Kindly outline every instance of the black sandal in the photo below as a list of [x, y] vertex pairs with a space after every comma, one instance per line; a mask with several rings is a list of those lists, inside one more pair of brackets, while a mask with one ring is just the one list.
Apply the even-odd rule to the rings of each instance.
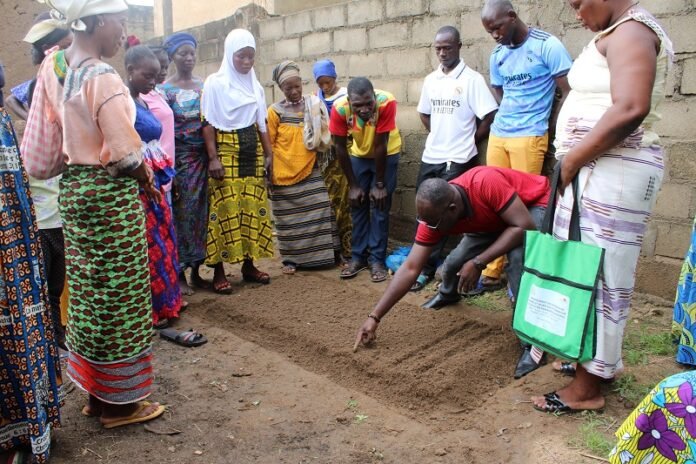
[[534, 409], [543, 412], [554, 414], [567, 414], [576, 412], [580, 412], [575, 410], [574, 410], [567, 405], [563, 402], [555, 391], [554, 392], [548, 393], [544, 395], [545, 403], [543, 407], [539, 407], [534, 403]]
[[561, 366], [560, 367], [557, 371], [564, 375], [569, 376], [575, 376], [576, 374], [576, 368], [573, 362], [561, 362]]
[[374, 263], [370, 266], [371, 280], [374, 283], [378, 283], [387, 280], [388, 276], [388, 272], [385, 266], [381, 263]]
[[350, 279], [355, 277], [359, 273], [367, 268], [367, 264], [364, 262], [360, 262], [351, 260], [347, 266], [341, 270], [340, 275], [340, 279]]
[[168, 328], [160, 331], [159, 333], [160, 337], [164, 339], [185, 347], [198, 347], [208, 342], [206, 337], [192, 329], [180, 332], [173, 328]]

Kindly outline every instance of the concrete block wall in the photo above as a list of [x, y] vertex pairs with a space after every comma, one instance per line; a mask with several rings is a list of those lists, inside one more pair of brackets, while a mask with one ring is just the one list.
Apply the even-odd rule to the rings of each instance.
[[[406, 240], [412, 238], [414, 210], [414, 185], [426, 136], [416, 111], [423, 78], [436, 67], [437, 60], [430, 46], [438, 27], [454, 24], [462, 33], [464, 62], [488, 78], [488, 58], [495, 44], [480, 24], [480, 11], [484, 0], [357, 0], [278, 17], [247, 16], [244, 21], [225, 20], [214, 23], [215, 33], [203, 33], [201, 27], [193, 30], [206, 44], [216, 43], [214, 51], [202, 55], [198, 73], [207, 74], [217, 70], [223, 53], [222, 39], [234, 24], [250, 28], [258, 40], [256, 72], [266, 88], [269, 103], [282, 97], [270, 80], [272, 66], [285, 59], [293, 59], [300, 64], [308, 91], [314, 90], [310, 68], [315, 60], [330, 56], [336, 64], [343, 86], [353, 76], [368, 76], [380, 88], [392, 92], [400, 102], [397, 121], [404, 140], [398, 187], [392, 211], [394, 237]], [[653, 217], [648, 226], [638, 273], [638, 289], [667, 298], [672, 298], [682, 259], [688, 247], [692, 220], [696, 212], [696, 34], [696, 3], [692, 0], [644, 0], [640, 3], [655, 14], [674, 42], [676, 59], [667, 84], [668, 99], [661, 108], [663, 120], [656, 126], [668, 151], [664, 183]], [[514, 2], [520, 16], [529, 24], [558, 35], [574, 58], [591, 39], [592, 33], [582, 28], [566, 3], [561, 1], [522, 0]]]

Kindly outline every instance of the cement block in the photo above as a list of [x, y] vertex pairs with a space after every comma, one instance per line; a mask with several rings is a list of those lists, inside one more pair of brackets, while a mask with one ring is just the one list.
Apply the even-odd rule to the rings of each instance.
[[656, 255], [670, 258], [683, 259], [690, 243], [692, 229], [691, 224], [679, 224], [657, 221], [657, 240], [655, 250]]
[[679, 85], [677, 82], [677, 65], [672, 66], [668, 73], [665, 86], [665, 94], [667, 97], [671, 97], [676, 93], [674, 92], [679, 92]]
[[375, 77], [385, 75], [386, 68], [383, 54], [379, 53], [370, 53], [372, 54], [360, 55], [351, 55], [348, 59], [348, 66], [345, 72], [351, 77], [363, 76], [370, 77]]
[[262, 21], [259, 23], [260, 35], [261, 40], [272, 40], [277, 39], [283, 37], [284, 33], [284, 22], [283, 18], [275, 18]]
[[460, 29], [463, 42], [470, 43], [474, 42], [480, 39], [485, 40], [493, 40], [482, 25], [480, 13], [479, 11], [474, 11], [470, 12], [464, 12], [461, 16], [461, 27]]
[[593, 36], [593, 32], [581, 27], [567, 28], [561, 37], [561, 41], [566, 47], [571, 56], [574, 60], [590, 42]]
[[376, 21], [382, 21], [383, 17], [383, 2], [380, 0], [363, 0], [361, 1], [353, 1], [348, 3], [347, 20], [348, 25], [356, 25]]
[[461, 56], [464, 61], [469, 67], [483, 75], [487, 82], [490, 84], [489, 77], [489, 69], [490, 55], [494, 47], [495, 43], [494, 41], [492, 46], [489, 41], [484, 42], [480, 42], [474, 45], [462, 47]]
[[306, 12], [290, 15], [285, 17], [285, 34], [287, 35], [300, 34], [312, 31], [312, 26], [311, 21], [312, 15], [310, 10]]
[[643, 239], [643, 243], [641, 249], [641, 257], [647, 257], [652, 258], [655, 254], [655, 250], [657, 239], [657, 226], [654, 221], [648, 223]]
[[288, 39], [280, 40], [275, 43], [275, 47], [274, 54], [276, 60], [295, 59], [301, 55], [300, 50], [300, 38], [295, 38], [293, 39]]
[[396, 80], [392, 79], [388, 80], [382, 79], [375, 79], [371, 82], [373, 82], [374, 87], [392, 93], [399, 104], [400, 109], [406, 101], [406, 82], [403, 80]]
[[399, 164], [398, 173], [398, 178], [397, 183], [400, 188], [409, 189], [413, 189], [416, 187], [416, 183], [420, 167], [420, 163], [416, 162], [404, 161], [403, 157]]
[[303, 37], [301, 41], [302, 45], [302, 56], [313, 55], [328, 54], [331, 50], [331, 32], [322, 32], [307, 35]]
[[334, 31], [334, 42], [333, 49], [335, 52], [346, 51], [352, 52], [359, 51], [361, 52], [367, 49], [367, 32], [365, 28], [355, 28], [353, 29], [338, 29]]
[[415, 199], [416, 193], [415, 189], [401, 189], [395, 195], [398, 200], [399, 207], [398, 214], [403, 217], [407, 217], [413, 219], [417, 216], [415, 204]]
[[657, 216], [672, 218], [689, 218], [692, 200], [693, 186], [684, 184], [664, 184], [659, 192], [656, 205], [653, 213]]
[[641, 5], [653, 14], [656, 15], [660, 15], [673, 14], [685, 11], [687, 8], [687, 2], [684, 0], [642, 0]]
[[[694, 129], [696, 126], [696, 97], [687, 97], [680, 101], [667, 100], [659, 105], [659, 112], [663, 116], [662, 120], [655, 124], [654, 128], [660, 136], [671, 137], [679, 139], [692, 139], [694, 136]], [[692, 151], [692, 157], [694, 152]]]
[[463, 10], [471, 10], [480, 9], [483, 3], [479, 0], [431, 0], [430, 9], [430, 14], [456, 13], [458, 14]]
[[399, 105], [397, 112], [397, 125], [402, 135], [406, 135], [423, 131], [422, 123], [418, 114], [414, 106]]
[[673, 42], [676, 53], [685, 53], [696, 52], [696, 33], [694, 33], [694, 24], [696, 20], [696, 14], [692, 13], [669, 17], [666, 21], [663, 21], [663, 25], [666, 29], [668, 34]]
[[692, 182], [696, 177], [696, 158], [693, 153], [696, 153], [696, 143], [692, 142], [676, 143], [667, 149], [668, 170], [670, 179], [681, 180]]
[[412, 27], [412, 44], [417, 46], [424, 45], [430, 46], [433, 42], [438, 29], [446, 25], [452, 25], [460, 29], [460, 25], [450, 17], [430, 16], [431, 15], [414, 19]]
[[696, 94], [696, 58], [691, 58], [683, 61], [683, 71], [681, 81], [680, 90], [681, 94], [686, 95], [691, 95]]
[[676, 287], [678, 280], [681, 267], [681, 263], [677, 260], [660, 260], [645, 258], [640, 258], [638, 265], [636, 279], [636, 291], [655, 295], [670, 300], [674, 299]]
[[198, 48], [198, 58], [202, 61], [213, 61], [217, 59], [218, 55], [218, 42], [210, 42], [201, 44]]
[[390, 76], [407, 76], [412, 75], [421, 77], [426, 75], [433, 70], [430, 61], [430, 57], [431, 53], [429, 49], [417, 49], [415, 50], [394, 51], [385, 53], [387, 65], [387, 69]]
[[427, 13], [428, 7], [426, 0], [412, 0], [408, 1], [398, 0], [386, 0], [386, 14], [387, 18], [394, 18], [419, 15]]
[[408, 28], [406, 23], [393, 22], [376, 26], [368, 31], [369, 37], [369, 48], [374, 49], [397, 46], [402, 46], [407, 43], [408, 35]]
[[346, 20], [345, 5], [336, 5], [338, 6], [327, 7], [314, 10], [314, 25], [315, 29], [331, 29], [340, 27], [346, 25]]
[[412, 79], [408, 81], [407, 88], [407, 102], [418, 105], [422, 91], [423, 83], [423, 79]]

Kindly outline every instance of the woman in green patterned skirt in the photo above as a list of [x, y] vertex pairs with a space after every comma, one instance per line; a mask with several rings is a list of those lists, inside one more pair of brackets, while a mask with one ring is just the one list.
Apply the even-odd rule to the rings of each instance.
[[160, 200], [160, 194], [154, 187], [152, 173], [142, 159], [141, 142], [133, 126], [135, 109], [126, 86], [113, 68], [98, 58], [116, 56], [124, 33], [128, 7], [124, 0], [45, 0], [54, 10], [52, 14], [74, 30], [74, 42], [69, 49], [49, 55], [41, 66], [23, 143], [27, 170], [34, 178], [45, 179], [62, 172], [60, 204], [64, 225], [67, 273], [69, 277], [70, 304], [68, 314], [67, 344], [69, 348], [68, 376], [90, 396], [82, 414], [99, 417], [104, 429], [151, 420], [164, 412], [164, 406], [144, 400], [152, 391], [152, 308], [144, 216], [139, 197], [139, 186], [153, 199]]

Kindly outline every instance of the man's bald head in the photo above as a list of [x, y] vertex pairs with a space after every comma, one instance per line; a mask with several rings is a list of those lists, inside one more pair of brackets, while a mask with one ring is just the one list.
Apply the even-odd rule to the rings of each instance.
[[427, 203], [440, 210], [446, 207], [451, 200], [451, 189], [450, 185], [446, 180], [439, 178], [430, 178], [422, 182], [418, 189], [416, 197], [417, 203]]
[[486, 19], [493, 20], [500, 17], [509, 15], [511, 13], [516, 14], [515, 10], [512, 4], [509, 0], [487, 0], [483, 8], [481, 15], [482, 19]]

